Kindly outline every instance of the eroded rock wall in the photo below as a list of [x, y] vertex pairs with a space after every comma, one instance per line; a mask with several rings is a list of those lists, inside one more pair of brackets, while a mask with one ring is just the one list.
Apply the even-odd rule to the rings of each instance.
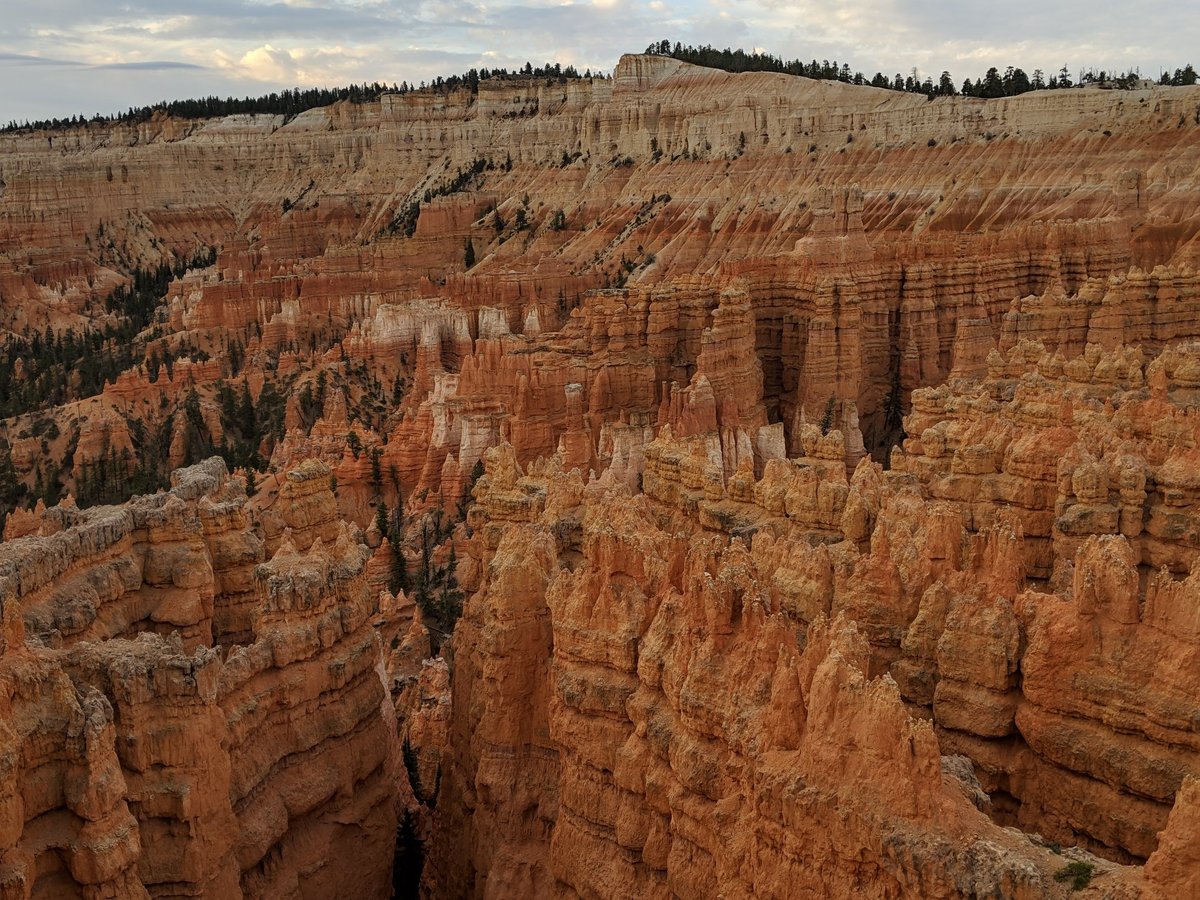
[[[14, 896], [205, 896], [212, 897], [387, 896], [397, 820], [390, 729], [380, 711], [385, 689], [376, 670], [380, 645], [369, 621], [374, 603], [366, 585], [366, 551], [337, 521], [323, 543], [319, 507], [332, 508], [327, 469], [300, 471], [274, 507], [286, 524], [270, 559], [249, 524], [240, 480], [231, 480], [219, 459], [177, 473], [172, 491], [136, 500], [123, 507], [46, 511], [40, 534], [5, 543], [0, 551], [6, 631], [0, 668], [5, 685], [3, 887]], [[249, 641], [216, 646], [210, 636], [214, 608], [248, 618]], [[169, 635], [136, 628], [143, 615], [112, 612], [145, 603], [154, 622], [171, 612]], [[100, 586], [89, 595], [79, 585]]]
[[1111, 885], [1163, 897], [1163, 858], [1181, 852], [1165, 828], [1186, 816], [1188, 780], [1200, 774], [1200, 748], [1192, 741], [1196, 661], [1194, 510], [1181, 475], [1194, 451], [1193, 344], [1176, 345], [1151, 358], [1133, 349], [1092, 347], [1071, 362], [1039, 345], [1021, 344], [1006, 355], [992, 352], [986, 376], [918, 394], [907, 426], [914, 432], [890, 472], [864, 459], [846, 479], [844, 435], [805, 426], [807, 456], [769, 461], [758, 479], [749, 459], [725, 482], [716, 423], [681, 438], [667, 425], [646, 449], [641, 494], [606, 476], [586, 486], [554, 457], [522, 473], [512, 447], [491, 451], [471, 518], [470, 557], [483, 576], [455, 639], [453, 750], [427, 884], [431, 895], [691, 896], [709, 894], [788, 896], [803, 888], [837, 896], [1054, 895], [1052, 845], [1077, 846]]
[[[346, 493], [341, 512], [365, 527], [375, 499], [441, 493], [453, 503], [481, 451], [507, 438], [525, 464], [569, 442], [572, 462], [600, 471], [608, 463], [608, 427], [645, 422], [701, 373], [715, 390], [755, 378], [744, 326], [720, 311], [727, 292], [748, 302], [762, 390], [740, 387], [715, 410], [720, 419], [783, 425], [786, 452], [796, 454], [802, 425], [819, 421], [829, 398], [862, 435], [848, 451], [882, 458], [896, 438], [909, 391], [980, 371], [988, 353], [1032, 338], [1073, 357], [1089, 344], [1140, 343], [1149, 351], [1196, 334], [1198, 228], [1193, 209], [1200, 132], [1194, 120], [1196, 88], [1042, 91], [1007, 99], [925, 98], [871, 88], [759, 73], [732, 75], [655, 57], [626, 56], [609, 79], [487, 82], [475, 92], [417, 92], [299, 114], [81, 127], [57, 134], [0, 136], [0, 295], [7, 327], [87, 327], [114, 286], [172, 252], [188, 259], [200, 245], [217, 250], [216, 262], [172, 282], [158, 336], [99, 397], [64, 405], [52, 454], [63, 458], [77, 426], [83, 463], [102, 432], [140, 457], [142, 442], [128, 440], [126, 419], [159, 428], [196, 385], [215, 447], [223, 429], [210, 395], [218, 378], [246, 375], [257, 397], [264, 377], [295, 393], [323, 368], [347, 377], [362, 362], [384, 390], [346, 385], [352, 405], [346, 426], [312, 441], [313, 416], [289, 415], [286, 440], [270, 442], [279, 471], [316, 454], [334, 468]], [[369, 466], [340, 464], [350, 428], [384, 445], [400, 487], [370, 485]], [[19, 474], [32, 487], [40, 442], [28, 419], [4, 425]], [[171, 445], [176, 465], [187, 453], [181, 433]], [[707, 328], [717, 341], [700, 363]], [[411, 236], [401, 222], [415, 202]], [[477, 262], [464, 266], [467, 241]]]

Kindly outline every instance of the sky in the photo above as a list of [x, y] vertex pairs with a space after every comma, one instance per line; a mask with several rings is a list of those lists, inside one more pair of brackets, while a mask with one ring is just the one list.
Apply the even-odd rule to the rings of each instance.
[[551, 61], [610, 72], [622, 53], [639, 51], [658, 39], [760, 50], [788, 58], [837, 60], [865, 73], [937, 75], [947, 68], [958, 84], [994, 65], [1055, 72], [1060, 68], [1122, 70], [1137, 66], [1145, 77], [1200, 61], [1200, 14], [1184, 0], [1111, 4], [1098, 0], [953, 0], [858, 0], [852, 4], [831, 0], [685, 0], [227, 0], [2, 0], [0, 16], [0, 122], [118, 111], [163, 100], [212, 95], [256, 95], [292, 86], [336, 86], [354, 82], [417, 82], [478, 67], [514, 67]]

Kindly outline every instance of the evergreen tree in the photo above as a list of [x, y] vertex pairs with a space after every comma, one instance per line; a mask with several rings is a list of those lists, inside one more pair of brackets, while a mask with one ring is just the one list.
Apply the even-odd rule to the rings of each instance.
[[371, 485], [375, 494], [381, 494], [383, 481], [381, 463], [382, 449], [376, 446], [372, 448], [370, 452], [371, 462]]
[[27, 493], [27, 489], [18, 477], [12, 462], [10, 446], [5, 438], [0, 438], [0, 521], [23, 501]]
[[238, 408], [238, 426], [244, 440], [253, 442], [256, 437], [257, 427], [257, 418], [253, 401], [247, 381], [243, 379]]
[[405, 808], [401, 815], [397, 831], [396, 846], [393, 865], [393, 897], [397, 900], [418, 900], [420, 893], [419, 887], [424, 863], [423, 843], [417, 833], [413, 813]]
[[185, 440], [186, 447], [185, 454], [185, 461], [188, 466], [212, 455], [214, 446], [201, 412], [199, 396], [194, 386], [186, 396], [184, 403], [184, 412], [186, 421]]
[[820, 431], [822, 435], [827, 435], [832, 428], [834, 420], [835, 404], [835, 397], [831, 395], [827, 400], [822, 417], [819, 424]]
[[996, 67], [991, 67], [987, 71], [984, 77], [980, 96], [987, 98], [998, 98], [1005, 95], [1005, 90], [1003, 81]]
[[900, 434], [902, 441], [903, 431], [903, 391], [900, 379], [900, 371], [898, 366], [893, 368], [891, 388], [884, 402], [884, 411], [885, 415], [884, 426], [886, 430]]
[[407, 564], [403, 551], [404, 536], [403, 531], [403, 517], [401, 507], [395, 507], [387, 534], [392, 553], [391, 566], [389, 580], [389, 589], [394, 595], [402, 591], [408, 592], [410, 585]]
[[473, 244], [470, 238], [467, 238], [465, 242], [464, 259], [464, 267], [468, 269], [472, 268], [476, 262], [476, 256]]
[[420, 797], [422, 793], [419, 775], [419, 769], [417, 757], [406, 735], [402, 743], [402, 757], [414, 795]]
[[476, 461], [472, 468], [467, 481], [464, 486], [462, 495], [458, 503], [458, 519], [465, 520], [469, 509], [474, 500], [473, 491], [476, 484], [485, 473], [485, 467], [482, 459]]
[[1009, 66], [1006, 70], [1005, 74], [1003, 78], [1003, 83], [1006, 96], [1016, 96], [1028, 92], [1033, 89], [1029, 77], [1022, 69]]
[[265, 381], [259, 395], [259, 400], [256, 410], [257, 419], [255, 429], [256, 436], [267, 438], [270, 445], [282, 438], [284, 431], [284, 423], [286, 412], [286, 402], [273, 381]]
[[[42, 496], [46, 506], [54, 506], [58, 504], [63, 494], [63, 486], [60, 479], [61, 468], [58, 463], [51, 461], [48, 465]], [[128, 498], [121, 491], [121, 485], [118, 483], [114, 502], [121, 502]], [[124, 452], [128, 454], [128, 449]]]

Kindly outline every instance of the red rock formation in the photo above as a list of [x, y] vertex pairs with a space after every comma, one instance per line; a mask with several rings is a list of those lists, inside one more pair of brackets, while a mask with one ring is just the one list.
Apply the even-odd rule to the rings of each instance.
[[[262, 542], [250, 531], [238, 482], [228, 480], [219, 459], [176, 473], [172, 491], [92, 512], [55, 508], [44, 513], [60, 530], [3, 544], [0, 551], [5, 629], [0, 655], [5, 765], [0, 770], [1, 870], [20, 896], [78, 892], [124, 896], [172, 893], [266, 897], [293, 895], [301, 886], [327, 895], [379, 897], [389, 886], [396, 818], [388, 733], [379, 711], [384, 689], [375, 670], [379, 642], [367, 619], [372, 607], [365, 579], [366, 553], [337, 522], [324, 542], [306, 509], [333, 504], [328, 491], [283, 497], [275, 506], [287, 527], [272, 558], [263, 564]], [[214, 621], [245, 637], [246, 644], [221, 652], [211, 646]]]
[[[681, 439], [668, 426], [645, 451], [644, 498], [622, 501], [560, 475], [522, 476], [510, 450], [491, 456], [472, 519], [485, 578], [455, 641], [472, 662], [455, 671], [455, 709], [473, 711], [451, 730], [456, 754], [429, 882], [434, 891], [572, 892], [582, 894], [705, 893], [746, 879], [715, 834], [747, 835], [736, 859], [761, 859], [755, 822], [725, 809], [721, 785], [753, 762], [729, 756], [772, 745], [698, 716], [736, 710], [737, 722], [755, 721], [747, 672], [737, 668], [735, 646], [757, 646], [772, 616], [813, 627], [826, 616], [846, 616], [867, 639], [853, 658], [861, 673], [893, 673], [896, 709], [904, 699], [930, 720], [943, 752], [963, 753], [979, 779], [973, 795], [996, 819], [1127, 862], [1152, 856], [1184, 779], [1200, 772], [1186, 719], [1198, 644], [1190, 585], [1166, 574], [1139, 579], [1137, 563], [1189, 567], [1195, 552], [1180, 545], [1193, 512], [1182, 462], [1195, 438], [1186, 371], [1196, 347], [1172, 347], [1149, 364], [1127, 350], [1094, 350], [1071, 362], [1024, 344], [1005, 360], [994, 353], [982, 382], [918, 394], [908, 427], [915, 432], [891, 474], [864, 460], [847, 483], [841, 434], [806, 426], [807, 458], [770, 461], [756, 480], [748, 459], [725, 484], [716, 417]], [[907, 876], [934, 879], [902, 890], [925, 894], [960, 863], [939, 856], [940, 863], [907, 859]], [[666, 519], [673, 527], [753, 537], [751, 551], [694, 536], [687, 545], [661, 530]], [[505, 683], [511, 660], [524, 675], [518, 693], [474, 700], [484, 684]], [[818, 862], [810, 848], [794, 870], [777, 858], [763, 870], [800, 878]], [[520, 776], [506, 767], [480, 795], [479, 779], [495, 757], [519, 761]], [[551, 671], [540, 675], [539, 656], [516, 657], [512, 642], [550, 647]], [[628, 770], [631, 748], [645, 740], [661, 762]], [[1017, 880], [1003, 890], [1040, 896], [1050, 882]], [[881, 788], [880, 759], [872, 758], [860, 779]], [[688, 826], [686, 851], [673, 849], [685, 810], [687, 823], [725, 823]], [[859, 819], [860, 843], [890, 825]], [[789, 749], [802, 748], [803, 718], [790, 723]], [[854, 732], [839, 721], [815, 732], [830, 738]], [[875, 860], [873, 886], [882, 892], [888, 863]], [[1028, 371], [1029, 365], [1062, 371], [1056, 383]], [[795, 708], [815, 715], [802, 680]], [[821, 884], [836, 891], [837, 869], [824, 865]], [[1021, 877], [1032, 877], [1027, 846], [1019, 852]], [[531, 794], [526, 777], [554, 784]], [[1026, 591], [1026, 576], [1055, 576]], [[1136, 882], [1144, 876], [1129, 868], [1113, 875]], [[849, 765], [844, 744], [828, 757]], [[1157, 399], [1131, 388], [1151, 382]], [[781, 677], [763, 662], [767, 686]], [[935, 815], [929, 805], [903, 815]], [[1043, 481], [1062, 498], [1031, 487]]]
[[[938, 99], [763, 73], [728, 75], [657, 57], [627, 56], [610, 79], [484, 81], [478, 91], [414, 92], [282, 117], [145, 122], [0, 136], [0, 318], [6, 328], [98, 329], [111, 320], [105, 301], [135, 270], [216, 246], [216, 262], [177, 277], [116, 383], [59, 405], [0, 422], [16, 477], [29, 489], [61, 463], [63, 489], [78, 488], [84, 464], [127, 449], [144, 470], [194, 459], [205, 442], [266, 471], [252, 500], [212, 462], [181, 472], [169, 492], [102, 509], [39, 505], [10, 515], [1, 552], [0, 893], [295, 895], [380, 896], [387, 888], [397, 800], [426, 827], [440, 776], [426, 885], [433, 896], [1055, 895], [1056, 841], [1112, 896], [1184, 896], [1195, 892], [1196, 547], [1200, 279], [1194, 218], [1197, 88], [1035, 92], [1006, 100]], [[372, 523], [379, 502], [407, 517], [466, 514], [432, 560], [456, 551], [467, 611], [441, 663], [413, 598], [383, 591], [393, 548]], [[244, 378], [256, 406], [253, 424], [229, 422], [217, 385]]]
[[[839, 562], [832, 577], [817, 575], [824, 550], [759, 534], [751, 547], [683, 528], [694, 516], [674, 517], [669, 531], [654, 500], [583, 487], [562, 475], [521, 476], [508, 453], [492, 454], [472, 517], [487, 575], [457, 631], [451, 767], [446, 771], [426, 887], [433, 895], [586, 896], [705, 895], [719, 891], [782, 896], [801, 888], [822, 894], [880, 896], [966, 895], [982, 885], [1005, 896], [1052, 897], [1063, 860], [1039, 843], [992, 823], [976, 806], [1000, 816], [963, 757], [942, 756], [941, 738], [956, 732], [1004, 738], [1039, 709], [1041, 690], [1062, 691], [1072, 678], [1043, 671], [1037, 657], [1072, 663], [1062, 635], [1043, 640], [1041, 628], [1071, 629], [1056, 610], [1022, 642], [1019, 618], [1032, 603], [1071, 603], [1027, 593], [1014, 607], [1022, 579], [1008, 575], [1021, 540], [1010, 519], [970, 545], [969, 557], [909, 551], [907, 530], [922, 521], [919, 497], [903, 490], [881, 508], [868, 497], [897, 490], [856, 474], [858, 510], [876, 510], [871, 550], [854, 568], [880, 567], [889, 555], [901, 585], [913, 581], [912, 625], [902, 652], [935, 667], [932, 723], [909, 717], [895, 681], [866, 678], [886, 637], [866, 600], [867, 584], [837, 586], [849, 574]], [[1168, 829], [1146, 873], [1072, 851], [1109, 885], [1148, 892], [1186, 890], [1191, 876], [1186, 845]], [[1024, 756], [1047, 773], [1029, 797], [1080, 796], [1080, 779], [1050, 773], [1041, 743]], [[791, 585], [832, 593], [838, 619], [797, 607]], [[948, 511], [917, 538], [935, 548], [962, 527]], [[1132, 827], [1140, 800], [1109, 796], [1108, 814]], [[1126, 773], [1167, 771], [1129, 744]], [[1187, 798], [1180, 793], [1171, 828], [1188, 835]], [[1055, 820], [1022, 807], [1025, 826], [1043, 831]], [[1039, 686], [1032, 691], [1014, 675], [1028, 661]], [[876, 608], [900, 612], [883, 582]], [[978, 754], [973, 768], [991, 780], [987, 754]], [[535, 507], [506, 498], [542, 496]], [[866, 622], [868, 641], [846, 614]], [[798, 641], [797, 624], [808, 620], [807, 637]], [[1124, 596], [1119, 577], [1105, 590]], [[1098, 670], [1122, 671], [1110, 658]], [[1121, 746], [1111, 730], [1104, 746]], [[814, 573], [798, 580], [800, 564]]]
[[[254, 377], [329, 364], [333, 344], [370, 366], [385, 388], [405, 378], [409, 416], [376, 428], [405, 438], [392, 455], [407, 492], [436, 491], [449, 456], [452, 495], [484, 446], [507, 436], [524, 462], [552, 453], [568, 431], [570, 464], [598, 462], [602, 428], [656, 413], [674, 381], [686, 387], [700, 368], [719, 395], [727, 382], [742, 385], [728, 398], [742, 416], [783, 425], [786, 452], [798, 453], [800, 431], [834, 397], [851, 467], [866, 449], [880, 459], [892, 442], [907, 391], [978, 371], [989, 350], [1032, 337], [1071, 356], [1093, 343], [1141, 342], [1148, 350], [1196, 334], [1196, 243], [1187, 221], [1195, 130], [1178, 126], [1179, 114], [1195, 105], [1193, 90], [1039, 92], [992, 102], [956, 97], [925, 103], [904, 94], [763, 74], [729, 75], [656, 58], [625, 57], [612, 80], [485, 85], [483, 95], [404, 95], [310, 111], [287, 121], [267, 116], [179, 122], [161, 116], [145, 123], [1, 137], [0, 272], [9, 271], [4, 313], [17, 325], [36, 303], [54, 323], [82, 326], [84, 310], [125, 278], [108, 245], [120, 246], [125, 266], [158, 264], [168, 249], [186, 258], [201, 244], [222, 248], [215, 265], [185, 274], [172, 285], [158, 349], [219, 358], [176, 364], [150, 382], [149, 353], [105, 392], [127, 413], [146, 422], [159, 402], [175, 410], [193, 383], [211, 387], [235, 343]], [[725, 334], [717, 299], [730, 288], [744, 294], [754, 320], [752, 355], [744, 321], [737, 340], [699, 365], [705, 327]], [[365, 524], [372, 493], [337, 474], [347, 489], [343, 512]], [[446, 440], [429, 442], [440, 415], [416, 412], [431, 390], [448, 406]], [[627, 278], [628, 293], [588, 297], [582, 323], [570, 313], [588, 289]], [[1014, 184], [1005, 167], [1035, 144], [1039, 164]], [[407, 202], [422, 204], [411, 238], [391, 226]], [[589, 426], [580, 430], [565, 394], [578, 383]], [[446, 160], [461, 172], [483, 163], [463, 189], [450, 192]], [[461, 272], [463, 242], [470, 238], [480, 261]], [[368, 412], [358, 388], [350, 390], [351, 415]], [[437, 375], [462, 371], [461, 384], [436, 387]], [[316, 453], [278, 456], [279, 471]], [[496, 356], [476, 345], [482, 340], [508, 345]], [[739, 379], [753, 370], [755, 355], [763, 387]], [[756, 424], [747, 433], [761, 467]], [[529, 115], [510, 116], [514, 96]], [[513, 229], [518, 208], [531, 227]]]

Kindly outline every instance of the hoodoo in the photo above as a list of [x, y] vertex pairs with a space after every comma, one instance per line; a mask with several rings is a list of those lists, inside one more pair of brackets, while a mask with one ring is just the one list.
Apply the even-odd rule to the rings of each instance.
[[1096, 897], [1174, 900], [1200, 892], [1200, 86], [1120, 83], [982, 98], [696, 66], [665, 52], [623, 56], [610, 77], [546, 70], [365, 94], [298, 111], [199, 116], [175, 110], [0, 133], [0, 880], [0, 898], [301, 898]]

